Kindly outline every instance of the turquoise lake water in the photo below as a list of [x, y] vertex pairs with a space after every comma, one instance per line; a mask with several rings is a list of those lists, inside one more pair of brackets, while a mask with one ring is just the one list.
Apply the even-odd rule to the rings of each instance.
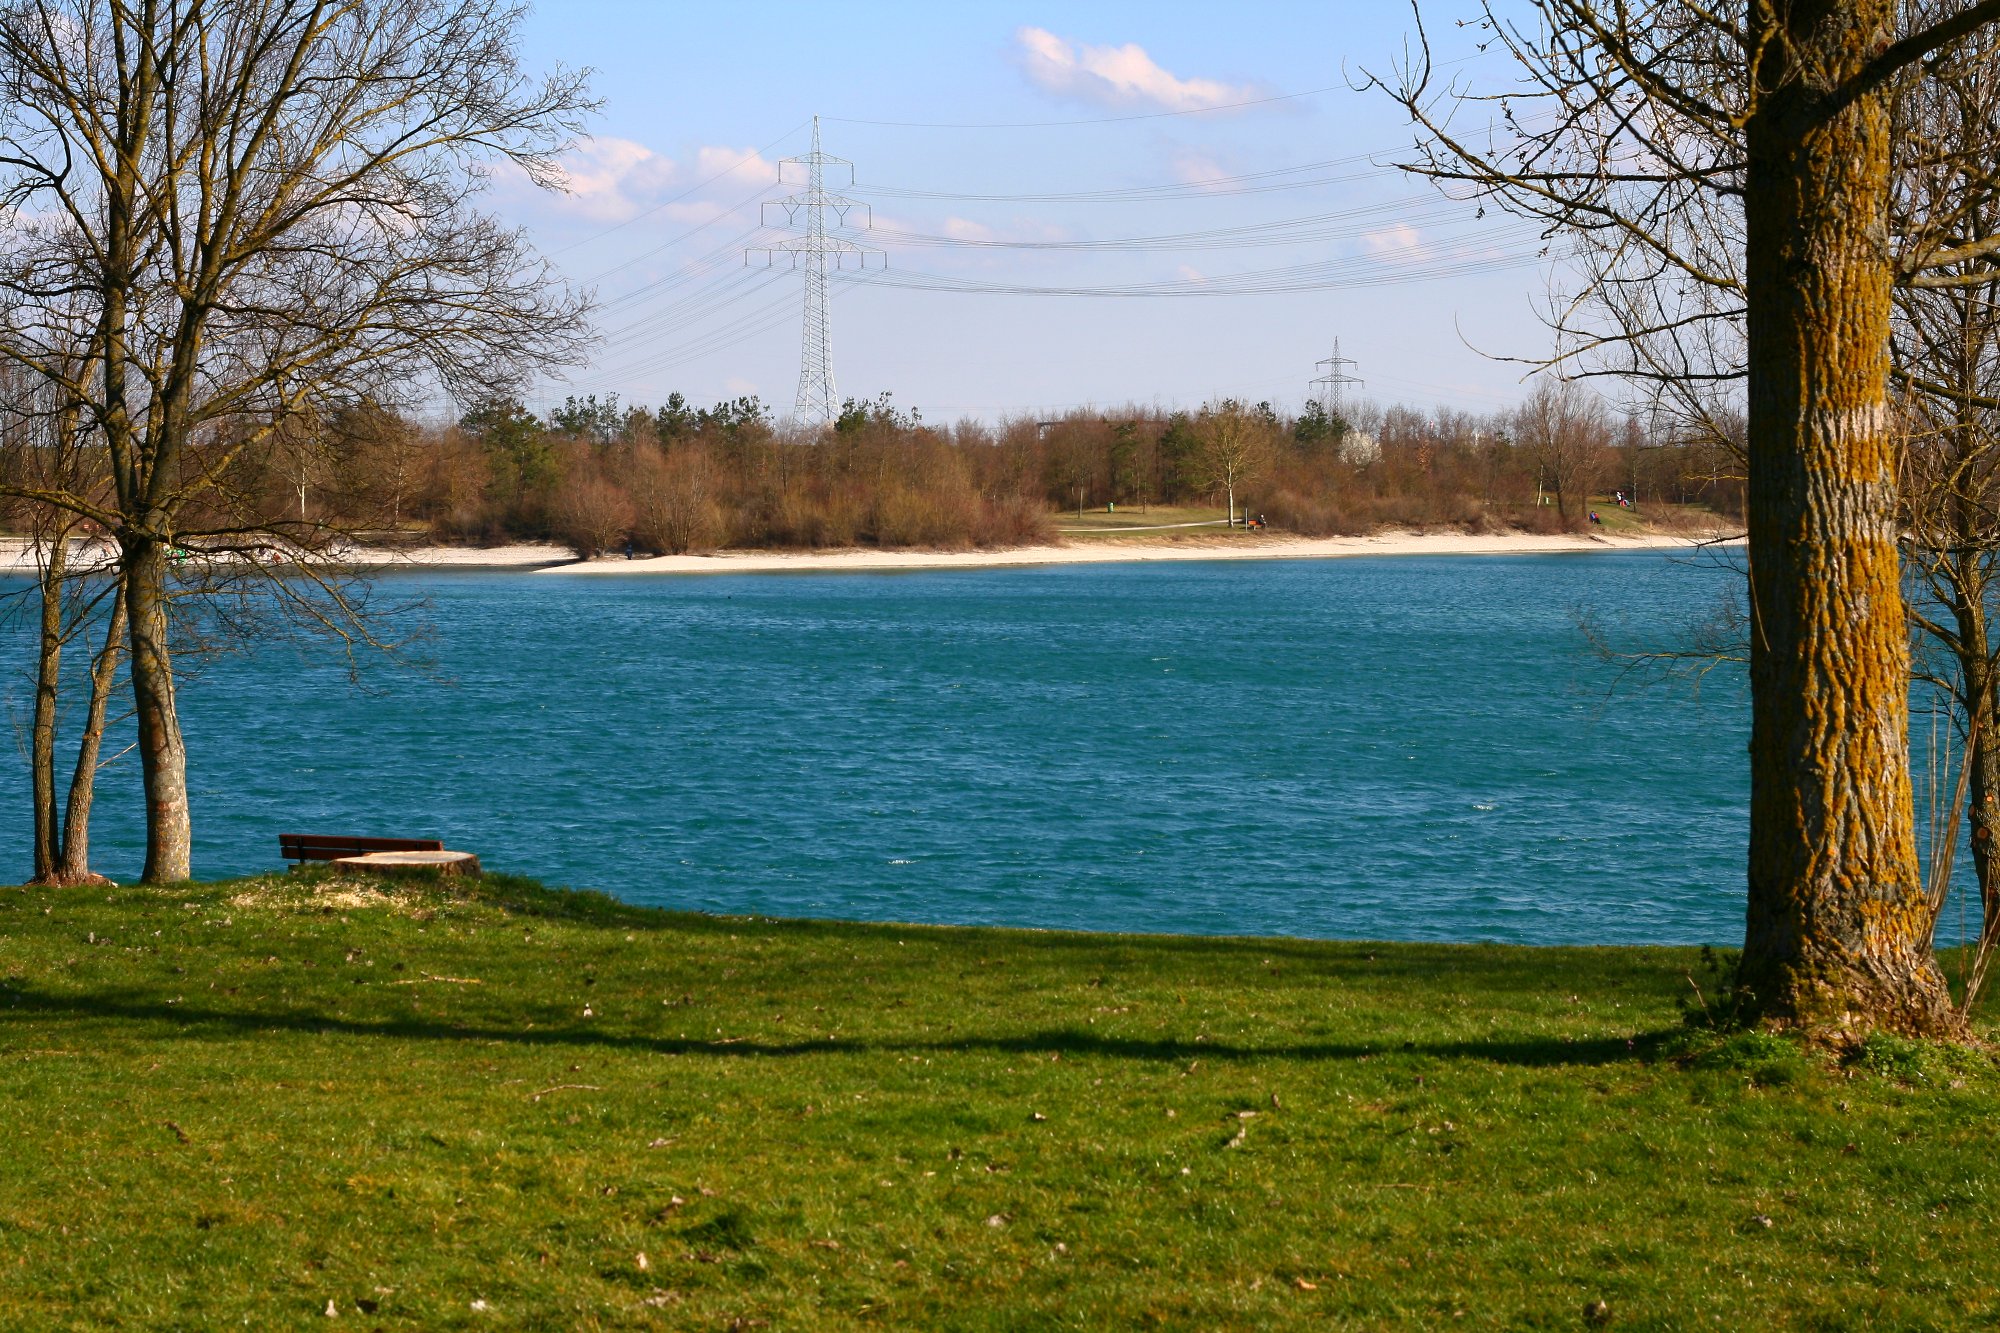
[[[1699, 690], [1620, 684], [1575, 627], [1579, 608], [1654, 640], [1703, 615], [1736, 577], [1714, 562], [1654, 552], [1538, 557], [1425, 557], [861, 574], [582, 578], [518, 573], [403, 574], [384, 580], [389, 595], [427, 597], [432, 672], [371, 666], [359, 688], [327, 657], [280, 645], [211, 664], [182, 691], [195, 801], [197, 872], [205, 877], [274, 868], [278, 831], [440, 836], [501, 869], [668, 907], [735, 913], [1097, 929], [1461, 941], [1730, 943], [1741, 939], [1748, 707], [1739, 676], [1719, 670]], [[133, 876], [142, 859], [135, 760], [107, 773], [93, 836], [99, 870]], [[0, 880], [29, 870], [25, 772], [19, 760], [0, 766]], [[17, 681], [9, 696], [18, 737], [27, 697]]]

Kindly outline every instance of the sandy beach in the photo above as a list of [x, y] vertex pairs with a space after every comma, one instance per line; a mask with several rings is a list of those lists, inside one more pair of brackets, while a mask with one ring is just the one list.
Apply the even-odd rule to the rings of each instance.
[[[995, 568], [1087, 563], [1128, 563], [1219, 560], [1323, 559], [1356, 556], [1511, 555], [1692, 548], [1740, 542], [1740, 537], [1722, 533], [1710, 537], [1494, 534], [1393, 531], [1365, 536], [1325, 538], [1263, 537], [1093, 541], [992, 550], [954, 551], [854, 549], [831, 551], [722, 551], [713, 554], [579, 560], [567, 548], [553, 544], [525, 543], [493, 547], [421, 547], [404, 550], [361, 548], [351, 554], [353, 566], [377, 569], [509, 569], [557, 575], [709, 574]], [[35, 567], [28, 543], [18, 538], [0, 539], [0, 572], [31, 573]]]
[[1498, 555], [1605, 552], [1614, 550], [1685, 549], [1736, 539], [1725, 534], [1712, 538], [1659, 535], [1634, 537], [1426, 532], [1399, 532], [1336, 538], [1241, 537], [1207, 541], [1097, 541], [978, 551], [851, 550], [816, 552], [728, 551], [711, 555], [577, 561], [544, 567], [537, 572], [558, 575], [675, 574], [995, 568], [1062, 564], [1240, 560], [1319, 559], [1357, 556]]
[[[355, 567], [375, 569], [419, 568], [457, 568], [530, 569], [541, 566], [578, 563], [574, 554], [569, 548], [550, 543], [524, 543], [493, 547], [433, 546], [406, 549], [360, 548], [349, 553], [348, 562]], [[0, 573], [33, 574], [37, 568], [29, 541], [14, 537], [0, 537]], [[100, 543], [72, 542], [71, 559], [74, 564], [87, 566], [104, 560], [107, 547]]]

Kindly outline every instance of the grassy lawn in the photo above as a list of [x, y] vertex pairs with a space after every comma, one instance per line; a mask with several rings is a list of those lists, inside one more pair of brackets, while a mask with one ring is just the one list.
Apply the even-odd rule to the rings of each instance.
[[1998, 1074], [1987, 1059], [1879, 1041], [1841, 1065], [1759, 1035], [1719, 1043], [1682, 1025], [1697, 985], [1712, 998], [1723, 961], [1697, 950], [1398, 946], [856, 926], [658, 914], [492, 878], [468, 901], [425, 888], [383, 895], [321, 876], [172, 890], [0, 891], [0, 1051], [7, 1073], [0, 1180], [0, 1328], [831, 1328], [1977, 1328], [2000, 1322]]
[[1705, 505], [1684, 505], [1647, 501], [1635, 509], [1622, 509], [1611, 495], [1591, 497], [1585, 511], [1594, 510], [1602, 521], [1601, 526], [1594, 526], [1589, 530], [1604, 534], [1634, 536], [1660, 532], [1709, 532], [1717, 530], [1730, 531], [1740, 528], [1740, 523], [1725, 518]]
[[[1136, 505], [1109, 512], [1100, 504], [1079, 514], [1073, 509], [1057, 512], [1053, 517], [1054, 526], [1070, 541], [1103, 539], [1129, 535], [1155, 541], [1180, 536], [1210, 540], [1229, 537], [1232, 531], [1226, 524], [1227, 512], [1224, 507], [1152, 505], [1143, 510]], [[1244, 529], [1233, 530], [1240, 535]]]

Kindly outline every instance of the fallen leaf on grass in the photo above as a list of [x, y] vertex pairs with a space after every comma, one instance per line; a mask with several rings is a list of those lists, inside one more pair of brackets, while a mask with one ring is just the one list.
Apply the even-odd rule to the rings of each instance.
[[173, 1133], [179, 1143], [186, 1144], [191, 1141], [189, 1136], [178, 1124], [169, 1120], [161, 1123]]
[[573, 1084], [559, 1084], [541, 1090], [530, 1095], [529, 1100], [538, 1102], [543, 1097], [556, 1091], [569, 1090], [602, 1090], [598, 1085]]
[[669, 1290], [656, 1290], [653, 1294], [640, 1300], [643, 1306], [655, 1308], [660, 1308], [677, 1303], [682, 1299], [677, 1291]]
[[677, 1142], [677, 1138], [656, 1138], [648, 1143], [647, 1147], [650, 1149], [658, 1149], [668, 1147]]
[[1302, 1291], [1316, 1291], [1319, 1285], [1302, 1277], [1295, 1278], [1295, 1284], [1298, 1289]]
[[339, 1313], [338, 1307], [334, 1301], [329, 1299], [323, 1312], [324, 1316], [328, 1318], [333, 1318], [338, 1317]]
[[839, 1242], [830, 1238], [813, 1240], [809, 1243], [814, 1247], [833, 1251], [837, 1251], [842, 1248]]
[[985, 1224], [990, 1228], [1000, 1228], [1005, 1226], [1007, 1220], [1004, 1215], [998, 1214], [994, 1214], [987, 1218]]
[[647, 1254], [643, 1252], [638, 1252], [635, 1257], [635, 1263], [637, 1268], [641, 1271], [649, 1271], [651, 1266], [650, 1260]]

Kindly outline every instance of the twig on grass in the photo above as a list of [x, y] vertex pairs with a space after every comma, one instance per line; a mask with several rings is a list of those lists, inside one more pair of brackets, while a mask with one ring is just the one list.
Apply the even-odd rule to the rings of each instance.
[[1715, 1025], [1715, 1021], [1706, 1003], [1705, 997], [1689, 971], [1684, 971], [1684, 977], [1696, 995], [1708, 1024], [1712, 1029]]

